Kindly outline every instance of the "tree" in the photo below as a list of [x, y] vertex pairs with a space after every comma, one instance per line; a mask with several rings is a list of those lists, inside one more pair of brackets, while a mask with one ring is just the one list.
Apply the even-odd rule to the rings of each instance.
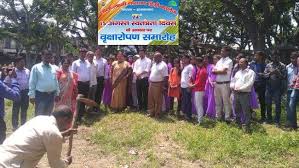
[[188, 28], [190, 32], [199, 32], [199, 34], [204, 34], [204, 41], [211, 43], [220, 44], [222, 43], [231, 45], [234, 44], [242, 48], [252, 45], [254, 50], [264, 50], [268, 47], [272, 47], [273, 43], [281, 43], [280, 36], [279, 36], [283, 31], [283, 38], [293, 36], [293, 27], [291, 19], [291, 12], [293, 9], [295, 4], [295, 0], [216, 0], [207, 1], [201, 0], [190, 0], [183, 3], [182, 6], [182, 15], [184, 23], [182, 24], [187, 24], [186, 28]]
[[58, 20], [62, 20], [69, 25], [65, 27], [67, 31], [80, 38], [81, 44], [85, 47], [95, 47], [97, 44], [97, 0], [59, 0], [61, 1], [57, 1], [57, 4], [55, 10], [56, 15]]
[[[46, 19], [51, 19], [51, 12], [52, 14], [56, 4], [49, 0], [34, 0], [32, 5], [25, 4], [24, 0], [0, 0], [0, 12], [1, 20], [0, 25], [5, 31], [9, 32], [9, 37], [15, 39], [17, 46], [17, 54], [24, 50], [26, 51], [26, 58], [28, 66], [31, 67], [35, 61], [37, 55], [40, 51], [44, 49], [48, 49], [50, 43], [58, 45], [62, 43], [64, 38], [62, 30], [55, 21], [56, 20], [50, 21]], [[59, 54], [59, 47], [56, 53]]]

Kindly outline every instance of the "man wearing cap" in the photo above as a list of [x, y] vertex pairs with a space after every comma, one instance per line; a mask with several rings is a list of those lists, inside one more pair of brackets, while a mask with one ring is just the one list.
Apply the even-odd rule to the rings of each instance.
[[102, 48], [99, 46], [98, 46], [95, 53], [96, 57], [95, 56], [95, 61], [97, 65], [97, 75], [96, 73], [97, 81], [97, 91], [95, 97], [95, 101], [100, 104], [102, 99], [102, 97], [104, 86], [104, 80], [105, 68], [107, 64], [107, 60], [106, 59], [102, 57]]
[[[85, 59], [87, 51], [87, 49], [86, 48], [82, 48], [78, 51], [80, 52], [80, 56], [78, 60], [74, 61], [72, 65], [72, 71], [78, 74], [78, 93], [84, 95], [84, 97], [88, 97], [90, 84], [90, 74], [91, 64]], [[82, 121], [83, 113], [84, 115], [85, 106], [83, 103], [81, 103], [78, 112], [78, 122], [80, 122]]]
[[50, 63], [52, 59], [52, 54], [48, 51], [43, 51], [42, 54], [42, 62], [37, 64], [32, 67], [29, 80], [29, 91], [28, 96], [29, 94], [30, 102], [35, 105], [35, 115], [51, 115], [54, 105], [54, 101], [59, 101], [59, 93], [60, 91], [58, 82], [56, 74], [56, 70]]
[[140, 110], [146, 111], [147, 107], [148, 89], [149, 84], [148, 83], [148, 79], [151, 66], [151, 61], [150, 59], [146, 57], [144, 48], [139, 48], [139, 54], [140, 58], [135, 61], [134, 66], [133, 73], [135, 77], [136, 75], [136, 85], [137, 89], [138, 105]]

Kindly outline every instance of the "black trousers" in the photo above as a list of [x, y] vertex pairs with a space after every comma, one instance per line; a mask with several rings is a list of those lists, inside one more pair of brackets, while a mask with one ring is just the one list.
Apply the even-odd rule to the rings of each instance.
[[0, 146], [2, 144], [6, 137], [6, 124], [3, 117], [0, 117]]
[[191, 118], [192, 120], [192, 100], [191, 102], [192, 97], [192, 93], [190, 89], [188, 88], [181, 88], [182, 97], [181, 102], [182, 100], [181, 104], [182, 103], [181, 107], [183, 112], [184, 113], [186, 118], [190, 120]]
[[142, 79], [137, 79], [136, 82], [137, 91], [138, 103], [139, 109], [143, 110], [147, 110], [148, 104], [148, 88], [149, 84], [148, 82], [148, 78], [144, 78]]
[[97, 77], [97, 87], [95, 96], [95, 100], [97, 103], [101, 104], [103, 91], [104, 87], [104, 78], [102, 75], [101, 77]]
[[[89, 86], [90, 84], [88, 80], [88, 82], [84, 82], [78, 81], [78, 93], [83, 95], [86, 99], [88, 97], [89, 91]], [[78, 113], [78, 117], [77, 121], [81, 122], [82, 120], [82, 118], [84, 114], [85, 108], [85, 104], [81, 103], [80, 102]]]
[[258, 99], [260, 104], [261, 114], [261, 120], [266, 120], [266, 109], [265, 98], [266, 86], [267, 85], [256, 82], [254, 85], [255, 90], [258, 96]]
[[[29, 104], [28, 88], [24, 90], [20, 90], [22, 91], [20, 93], [21, 97], [20, 101], [15, 101], [13, 102], [12, 115], [12, 125], [14, 130], [18, 128], [19, 124], [19, 113], [21, 117], [21, 125], [22, 125], [26, 122], [27, 116], [27, 112]], [[20, 113], [21, 111], [21, 115]]]

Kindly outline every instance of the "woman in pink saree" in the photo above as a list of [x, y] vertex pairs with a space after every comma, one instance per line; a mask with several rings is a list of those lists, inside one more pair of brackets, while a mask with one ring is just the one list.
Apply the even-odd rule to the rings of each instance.
[[56, 101], [56, 107], [60, 105], [66, 105], [70, 107], [73, 113], [75, 112], [76, 108], [76, 98], [78, 93], [77, 88], [78, 75], [76, 73], [69, 71], [69, 69], [70, 61], [67, 59], [63, 59], [61, 63], [62, 66], [61, 69], [57, 70], [57, 78], [59, 83], [60, 91], [60, 99], [57, 103]]

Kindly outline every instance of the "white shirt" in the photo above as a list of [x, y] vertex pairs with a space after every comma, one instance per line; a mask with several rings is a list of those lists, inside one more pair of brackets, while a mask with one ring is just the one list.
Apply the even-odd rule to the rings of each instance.
[[149, 76], [149, 81], [154, 82], [160, 82], [164, 81], [164, 78], [168, 76], [168, 68], [165, 62], [161, 61], [161, 62], [157, 64], [158, 63], [154, 63], [151, 69], [150, 78]]
[[54, 67], [55, 71], [59, 70], [59, 67], [55, 64], [50, 64]]
[[188, 88], [189, 86], [190, 80], [192, 76], [193, 67], [190, 63], [189, 65], [185, 66], [182, 71], [181, 76], [181, 88]]
[[97, 77], [104, 77], [105, 73], [105, 66], [107, 65], [107, 61], [106, 59], [101, 57], [102, 58], [97, 59], [96, 56], [94, 60], [96, 62], [98, 66], [97, 69], [98, 67], [97, 72]]
[[215, 68], [215, 69], [219, 70], [228, 69], [226, 74], [217, 74], [216, 77], [216, 81], [219, 82], [225, 82], [230, 81], [232, 69], [233, 67], [233, 61], [228, 57], [224, 58], [222, 58], [216, 63]]
[[0, 167], [19, 168], [34, 168], [38, 163], [45, 153], [47, 153], [47, 155], [50, 167], [55, 168], [63, 168], [67, 166], [64, 161], [60, 159], [61, 155], [62, 146], [63, 138], [57, 126], [56, 118], [52, 116], [37, 116], [26, 123], [18, 129], [9, 137], [4, 141], [3, 145], [0, 146]]
[[239, 70], [236, 74], [232, 79], [231, 83], [230, 84], [230, 88], [236, 91], [245, 92], [251, 92], [251, 90], [253, 86], [255, 79], [255, 72], [252, 70], [248, 68], [244, 70]]
[[145, 57], [142, 59], [140, 58], [136, 60], [134, 64], [133, 73], [136, 73], [136, 75], [140, 74], [145, 71], [146, 73], [140, 76], [141, 78], [141, 79], [149, 76], [149, 72], [151, 68], [151, 60], [149, 58]]
[[[135, 73], [133, 73], [132, 83], [136, 83], [137, 77]], [[135, 61], [132, 65], [133, 71], [135, 66]]]
[[85, 82], [90, 81], [90, 63], [86, 60], [83, 61], [79, 59], [75, 61], [74, 61], [72, 65], [72, 71], [78, 74], [78, 81]]
[[97, 84], [97, 79], [98, 65], [94, 60], [93, 62], [90, 66], [90, 86], [98, 85]]

